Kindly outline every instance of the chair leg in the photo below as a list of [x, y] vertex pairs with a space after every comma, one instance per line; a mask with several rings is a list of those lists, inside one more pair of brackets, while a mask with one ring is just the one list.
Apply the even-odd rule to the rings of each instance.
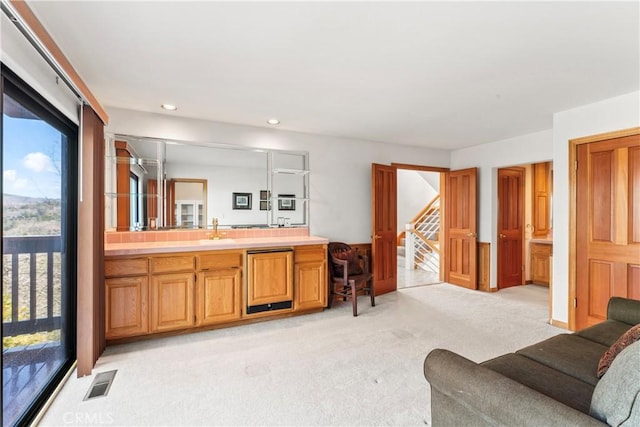
[[328, 285], [328, 298], [327, 307], [329, 310], [332, 306], [333, 298], [335, 290], [335, 283], [331, 280]]
[[370, 279], [369, 288], [370, 295], [371, 301], [371, 306], [374, 307], [375, 305], [375, 294], [373, 282], [373, 279]]
[[354, 280], [349, 280], [349, 283], [351, 287], [351, 295], [352, 299], [353, 315], [355, 317], [357, 317], [357, 297], [356, 284]]

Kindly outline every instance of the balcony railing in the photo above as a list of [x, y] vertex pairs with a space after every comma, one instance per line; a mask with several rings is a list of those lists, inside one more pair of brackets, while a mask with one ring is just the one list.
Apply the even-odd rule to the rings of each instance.
[[[61, 253], [61, 236], [31, 236], [3, 237], [3, 269], [7, 256], [10, 256], [10, 262], [11, 316], [10, 320], [4, 320], [5, 314], [3, 312], [3, 320], [2, 329], [4, 337], [48, 331], [60, 329], [61, 319], [60, 314], [54, 314], [54, 285], [55, 269], [61, 267], [54, 262], [54, 255]], [[20, 310], [20, 294], [25, 292], [26, 280], [22, 281], [22, 290], [21, 288], [20, 271], [21, 255], [28, 256], [29, 273], [28, 288], [28, 316], [26, 316], [24, 310]], [[46, 314], [43, 309], [38, 310], [38, 288], [43, 286], [38, 278], [38, 274], [42, 274], [45, 269], [46, 293]], [[37, 254], [44, 254], [46, 258], [46, 268], [39, 267]]]

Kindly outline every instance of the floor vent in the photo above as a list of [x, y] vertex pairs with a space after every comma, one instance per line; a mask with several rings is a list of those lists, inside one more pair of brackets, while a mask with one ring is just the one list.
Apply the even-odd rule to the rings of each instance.
[[83, 400], [85, 401], [91, 399], [99, 397], [103, 397], [107, 395], [111, 386], [117, 370], [109, 371], [108, 372], [98, 373], [94, 379], [88, 391]]

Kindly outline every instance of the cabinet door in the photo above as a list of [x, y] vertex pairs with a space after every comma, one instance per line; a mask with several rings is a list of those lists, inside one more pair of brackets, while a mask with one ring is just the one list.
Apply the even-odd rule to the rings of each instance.
[[293, 300], [293, 258], [291, 250], [281, 252], [272, 252], [249, 254], [247, 257], [247, 306], [255, 306]]
[[231, 321], [240, 319], [241, 315], [240, 289], [241, 277], [241, 270], [237, 268], [222, 269], [198, 273], [197, 296], [197, 326], [206, 325]]
[[322, 261], [295, 264], [295, 310], [301, 310], [325, 307], [327, 300], [327, 295], [326, 262]]
[[549, 162], [533, 164], [533, 227], [533, 236], [545, 236], [549, 234], [550, 228], [550, 210], [549, 171]]
[[195, 322], [194, 309], [194, 273], [181, 273], [177, 274], [168, 274], [152, 276], [151, 289], [151, 331], [166, 331], [186, 328], [194, 326]]
[[105, 279], [105, 297], [106, 301], [105, 308], [105, 330], [106, 338], [109, 339], [140, 335], [148, 333], [148, 280], [147, 276], [141, 276], [139, 277], [113, 278]]
[[533, 283], [545, 285], [549, 286], [550, 280], [550, 266], [551, 246], [546, 244], [532, 244], [531, 249], [531, 265], [532, 279]]

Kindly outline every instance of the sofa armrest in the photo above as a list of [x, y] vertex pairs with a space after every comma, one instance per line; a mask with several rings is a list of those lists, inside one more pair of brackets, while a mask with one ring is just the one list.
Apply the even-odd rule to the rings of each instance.
[[[473, 415], [475, 425], [562, 426], [605, 426], [600, 421], [574, 409], [489, 369], [452, 352], [444, 349], [435, 349], [429, 353], [424, 362], [424, 374], [432, 389], [446, 396], [462, 407], [460, 413]], [[448, 420], [456, 420], [455, 413], [442, 416], [438, 411], [456, 411], [451, 405], [446, 408], [431, 407], [432, 425], [436, 426], [439, 419], [446, 425]]]
[[635, 325], [640, 323], [640, 301], [636, 300], [618, 297], [611, 297], [608, 304], [607, 313], [607, 319], [612, 320], [616, 320], [631, 325]]

